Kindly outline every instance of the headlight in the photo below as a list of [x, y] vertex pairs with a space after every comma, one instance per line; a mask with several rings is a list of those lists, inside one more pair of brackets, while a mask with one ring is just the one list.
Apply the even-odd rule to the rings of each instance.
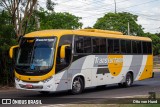
[[51, 80], [53, 77], [52, 76], [42, 81], [43, 82], [45, 83]]
[[15, 80], [19, 82], [21, 80], [15, 77]]

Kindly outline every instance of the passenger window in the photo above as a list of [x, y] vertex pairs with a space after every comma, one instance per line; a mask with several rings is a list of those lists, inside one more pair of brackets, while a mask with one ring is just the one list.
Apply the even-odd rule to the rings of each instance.
[[126, 40], [121, 40], [121, 53], [127, 53], [126, 48]]
[[132, 53], [137, 54], [137, 42], [136, 41], [132, 41]]
[[152, 54], [152, 46], [151, 42], [148, 42], [147, 45], [148, 49], [148, 53], [151, 54]]
[[143, 48], [143, 53], [146, 54], [151, 54], [152, 52], [152, 46], [151, 42], [142, 42]]
[[114, 53], [120, 53], [120, 48], [119, 41], [120, 40], [116, 39], [114, 41]]
[[131, 41], [130, 40], [126, 40], [126, 51], [127, 53], [131, 53]]
[[100, 38], [99, 41], [100, 45], [99, 43], [100, 49], [100, 53], [106, 53], [106, 39], [104, 38]]
[[137, 45], [138, 53], [141, 54], [142, 52], [142, 48], [141, 41], [137, 41]]
[[84, 37], [84, 48], [83, 46], [84, 53], [91, 53], [92, 52], [91, 47], [91, 37]]
[[108, 39], [108, 53], [114, 53], [113, 48], [113, 39]]
[[148, 49], [147, 48], [147, 42], [142, 42], [143, 48], [143, 54], [147, 54]]
[[84, 41], [83, 43], [83, 37], [77, 36], [75, 38], [75, 45], [76, 53], [83, 53], [83, 45]]
[[100, 53], [100, 49], [99, 44], [100, 46], [99, 39], [97, 38], [93, 38], [92, 40], [93, 42], [93, 46], [92, 44], [93, 48], [93, 53]]

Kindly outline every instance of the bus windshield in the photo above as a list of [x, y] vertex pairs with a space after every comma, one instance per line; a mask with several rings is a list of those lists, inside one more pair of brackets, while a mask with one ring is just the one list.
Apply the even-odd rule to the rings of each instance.
[[55, 49], [54, 50], [55, 44], [55, 38], [39, 38], [29, 39], [23, 38], [21, 42], [19, 51], [16, 63], [16, 67], [18, 67], [29, 70], [45, 70], [51, 68], [53, 64], [54, 57], [54, 53]]

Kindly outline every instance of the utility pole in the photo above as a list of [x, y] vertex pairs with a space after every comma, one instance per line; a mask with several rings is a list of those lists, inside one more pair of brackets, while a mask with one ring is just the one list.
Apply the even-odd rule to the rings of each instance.
[[128, 20], [128, 35], [130, 35], [130, 25]]
[[115, 15], [116, 13], [116, 0], [114, 0], [115, 6]]

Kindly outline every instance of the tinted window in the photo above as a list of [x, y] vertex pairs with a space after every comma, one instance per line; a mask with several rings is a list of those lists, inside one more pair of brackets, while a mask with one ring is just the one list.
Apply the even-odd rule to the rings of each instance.
[[141, 54], [142, 52], [142, 48], [141, 41], [137, 41], [137, 45], [138, 53]]
[[[71, 59], [71, 55], [72, 57], [71, 52], [72, 42], [73, 36], [69, 35], [66, 35], [61, 37], [59, 42], [57, 54], [56, 59], [56, 72], [55, 70], [56, 73], [69, 66]], [[70, 49], [66, 49], [66, 53], [65, 64], [61, 63], [60, 52], [61, 46], [64, 45], [70, 45]]]
[[148, 53], [151, 54], [152, 52], [152, 46], [151, 42], [148, 42], [147, 45], [148, 49]]
[[100, 38], [99, 41], [100, 45], [99, 43], [100, 49], [100, 53], [106, 53], [106, 39], [104, 38]]
[[130, 40], [126, 40], [126, 53], [131, 53], [131, 41]]
[[113, 48], [113, 39], [108, 39], [108, 53], [114, 53]]
[[100, 49], [99, 44], [100, 46], [99, 39], [98, 38], [94, 38], [92, 39], [93, 43], [92, 45], [93, 47], [93, 53], [100, 53]]
[[114, 53], [120, 53], [120, 50], [119, 41], [120, 40], [116, 39], [114, 41]]
[[65, 35], [60, 38], [59, 46], [64, 45], [70, 44], [71, 46], [73, 36]]
[[142, 42], [143, 49], [143, 53], [146, 54], [151, 54], [152, 52], [152, 46], [151, 42]]
[[76, 36], [75, 39], [75, 47], [76, 53], [91, 53], [92, 52], [91, 47], [91, 38], [90, 37]]
[[143, 53], [146, 54], [147, 54], [147, 50], [148, 52], [147, 47], [147, 42], [142, 42], [143, 48]]
[[83, 47], [84, 53], [91, 53], [92, 49], [91, 51], [91, 38], [89, 37], [84, 37], [84, 43]]
[[83, 43], [83, 37], [77, 36], [75, 38], [75, 45], [76, 53], [83, 53], [83, 45], [84, 41]]
[[127, 52], [126, 49], [126, 40], [121, 40], [121, 53], [126, 53]]
[[132, 53], [136, 54], [137, 52], [137, 42], [136, 41], [132, 41]]

